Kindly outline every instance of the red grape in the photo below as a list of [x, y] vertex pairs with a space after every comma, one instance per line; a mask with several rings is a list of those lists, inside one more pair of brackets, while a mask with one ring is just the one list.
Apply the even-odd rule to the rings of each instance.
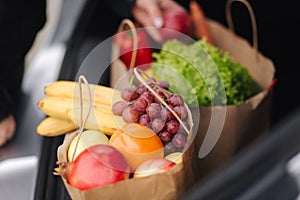
[[160, 104], [156, 103], [152, 103], [148, 105], [146, 109], [146, 113], [148, 114], [150, 118], [155, 118], [159, 116], [160, 116], [161, 106]]
[[168, 82], [163, 80], [160, 80], [156, 82], [157, 85], [164, 89], [168, 90], [169, 88], [169, 83]]
[[173, 145], [177, 148], [183, 148], [186, 143], [186, 138], [183, 134], [179, 133], [178, 133], [174, 135], [171, 142], [172, 142]]
[[112, 107], [112, 110], [113, 114], [120, 116], [122, 116], [122, 113], [124, 109], [128, 106], [128, 103], [125, 101], [119, 101], [115, 103], [114, 103]]
[[164, 145], [164, 150], [165, 156], [172, 153], [176, 152], [176, 149], [172, 143], [173, 142], [169, 142]]
[[170, 141], [172, 137], [172, 136], [169, 132], [165, 131], [163, 131], [159, 133], [158, 136], [160, 137], [161, 141], [165, 143]]
[[[178, 131], [178, 133], [183, 133], [187, 134], [185, 130], [181, 124], [180, 125]], [[190, 128], [190, 125], [185, 121], [183, 121], [183, 123], [189, 131]]]
[[169, 121], [173, 119], [175, 119], [175, 117], [166, 107], [162, 107], [161, 111], [161, 115], [162, 119]]
[[144, 112], [146, 109], [146, 108], [148, 105], [147, 101], [143, 98], [138, 98], [134, 101], [133, 106], [136, 110], [140, 112]]
[[132, 101], [138, 98], [139, 94], [137, 92], [134, 88], [126, 88], [122, 90], [121, 95], [122, 98], [127, 101]]
[[166, 125], [166, 129], [170, 134], [174, 134], [178, 132], [179, 126], [179, 122], [176, 120], [171, 120], [167, 122]]
[[142, 93], [141, 92], [140, 98], [144, 98], [148, 103], [149, 104], [153, 102], [154, 96], [150, 91], [146, 91]]
[[157, 81], [153, 78], [150, 78], [146, 80], [147, 85], [149, 85], [152, 89], [154, 87], [154, 83]]
[[173, 94], [169, 97], [168, 102], [169, 104], [174, 107], [177, 106], [182, 105], [184, 102], [183, 98], [178, 94]]
[[124, 121], [129, 123], [138, 122], [139, 118], [139, 112], [135, 109], [132, 107], [127, 107], [123, 110], [122, 115]]
[[138, 94], [143, 94], [141, 93], [145, 92], [149, 90], [145, 87], [147, 86], [142, 85], [140, 87], [139, 85], [136, 89], [136, 90]]
[[[155, 94], [159, 94], [157, 95], [160, 96], [164, 101], [166, 98], [166, 97], [162, 90], [157, 88], [153, 90], [157, 93]], [[155, 95], [154, 98], [154, 102], [161, 104], [161, 102]]]
[[176, 106], [175, 105], [174, 110], [180, 119], [185, 119], [187, 116], [187, 111], [185, 107], [183, 106]]
[[152, 120], [151, 126], [154, 132], [158, 133], [158, 132], [162, 131], [165, 127], [165, 120], [164, 120], [160, 118], [154, 118], [156, 119]]
[[151, 120], [150, 117], [146, 114], [144, 114], [140, 116], [139, 120], [139, 124], [140, 124], [150, 127]]

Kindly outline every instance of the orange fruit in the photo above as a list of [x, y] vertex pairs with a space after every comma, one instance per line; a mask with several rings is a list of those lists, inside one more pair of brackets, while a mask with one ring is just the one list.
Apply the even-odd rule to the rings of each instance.
[[139, 165], [147, 160], [154, 158], [164, 158], [164, 150], [163, 145], [160, 139], [153, 130], [146, 126], [135, 123], [127, 123], [120, 129], [114, 132], [109, 140], [110, 144], [116, 148], [124, 155], [127, 160], [132, 171], [134, 171]]

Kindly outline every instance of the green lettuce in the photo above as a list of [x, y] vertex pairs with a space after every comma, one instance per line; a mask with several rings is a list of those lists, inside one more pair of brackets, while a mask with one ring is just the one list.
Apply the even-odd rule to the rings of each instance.
[[162, 49], [158, 52], [153, 53], [154, 61], [151, 66], [154, 77], [165, 80], [169, 82], [171, 91], [181, 94], [188, 105], [195, 106], [232, 105], [237, 105], [243, 102], [248, 98], [258, 92], [258, 87], [256, 83], [249, 74], [246, 68], [239, 63], [234, 61], [232, 57], [226, 52], [214, 46], [209, 44], [204, 40], [199, 40], [191, 44], [186, 44], [177, 40], [169, 40], [163, 44]]

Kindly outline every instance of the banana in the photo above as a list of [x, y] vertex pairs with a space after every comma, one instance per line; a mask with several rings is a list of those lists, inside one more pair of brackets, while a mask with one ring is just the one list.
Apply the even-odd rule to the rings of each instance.
[[[57, 81], [47, 85], [44, 89], [44, 93], [48, 96], [65, 97], [73, 99], [78, 99], [80, 98], [79, 87], [79, 83], [71, 81]], [[89, 87], [91, 92], [91, 96], [94, 102], [99, 104], [112, 105], [114, 101], [115, 102], [121, 100], [121, 95], [120, 91], [109, 87], [93, 84], [89, 84]], [[88, 94], [86, 85], [82, 84], [82, 95], [85, 100], [89, 99], [88, 98]]]
[[[75, 100], [68, 98], [50, 96], [52, 97], [46, 97], [40, 100], [38, 104], [39, 109], [49, 116], [55, 118], [66, 121], [70, 121], [78, 127], [82, 124], [80, 115], [81, 115], [80, 103], [79, 100]], [[113, 115], [111, 110], [111, 106], [106, 105], [96, 103], [98, 104], [92, 104], [91, 111], [84, 127], [84, 128], [88, 129], [92, 129], [99, 130], [103, 132], [108, 135], [110, 135], [121, 126], [117, 125], [122, 123], [122, 121], [117, 123], [115, 118], [118, 118]], [[88, 110], [88, 106], [86, 101], [84, 101], [83, 104], [82, 117], [82, 121], [87, 114]]]
[[36, 130], [39, 135], [52, 137], [53, 136], [58, 136], [72, 131], [76, 129], [75, 124], [71, 121], [61, 119], [53, 117], [47, 117], [41, 121]]
[[[104, 112], [98, 109], [92, 109], [84, 125], [84, 128], [87, 129], [99, 130], [106, 134], [107, 135], [112, 135], [115, 130], [119, 129], [122, 125], [123, 121], [114, 116], [112, 113]], [[80, 110], [79, 108], [71, 110], [68, 110], [68, 115], [72, 122], [78, 126], [81, 126], [87, 114], [87, 110], [83, 111], [83, 115], [81, 120], [80, 114]]]
[[[82, 84], [82, 95], [83, 99], [82, 106], [83, 108], [81, 112], [80, 102], [79, 83], [71, 81], [57, 81], [47, 85], [44, 89], [45, 97], [38, 102], [38, 108], [48, 116], [37, 126], [37, 133], [46, 136], [57, 136], [72, 131], [81, 126], [88, 112], [88, 94], [86, 85]], [[113, 102], [122, 100], [120, 91], [112, 88], [93, 84], [89, 84], [92, 100], [91, 111], [84, 125], [84, 129], [90, 129], [99, 130], [108, 135], [112, 135], [114, 131], [120, 128], [124, 123], [121, 117], [114, 116], [112, 109]]]
[[[71, 110], [76, 109], [80, 109], [80, 104], [79, 100], [68, 98], [63, 97], [59, 97], [49, 96], [51, 97], [46, 97], [42, 99], [38, 102], [38, 108], [46, 114], [46, 115], [62, 119], [69, 120], [68, 111]], [[103, 104], [96, 103], [92, 103], [91, 108], [94, 109], [99, 110], [99, 112], [101, 112], [108, 113], [112, 115], [111, 106]], [[88, 102], [84, 100], [83, 103], [83, 112], [87, 111], [88, 107]]]

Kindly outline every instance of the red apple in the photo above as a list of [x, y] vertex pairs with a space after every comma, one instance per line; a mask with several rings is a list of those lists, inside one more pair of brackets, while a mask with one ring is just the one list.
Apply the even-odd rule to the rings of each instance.
[[137, 177], [143, 177], [158, 173], [165, 172], [166, 172], [173, 168], [176, 164], [176, 163], [171, 161], [164, 158], [152, 158], [154, 159], [150, 159], [144, 162], [135, 170], [134, 175], [135, 179]]
[[[137, 51], [135, 63], [133, 67], [137, 67], [142, 69], [145, 70], [149, 68], [151, 63], [153, 59], [152, 54], [152, 50], [150, 47], [150, 42], [148, 36], [144, 30], [142, 29], [136, 29], [137, 33], [137, 40], [138, 38], [137, 45]], [[118, 47], [119, 47], [120, 53], [120, 60], [126, 65], [127, 69], [129, 69], [133, 51], [133, 40], [132, 33], [129, 31], [124, 31], [119, 33], [114, 36], [114, 40]]]
[[122, 180], [129, 178], [129, 166], [124, 156], [115, 148], [109, 145], [103, 144], [97, 144], [86, 149], [81, 153], [78, 156], [73, 162], [66, 163], [61, 170], [63, 176], [71, 186], [75, 187], [81, 190], [88, 190], [93, 188], [115, 183]]
[[180, 37], [181, 34], [186, 34], [189, 32], [190, 24], [190, 17], [189, 13], [185, 10], [169, 10], [171, 11], [166, 11], [163, 16], [164, 23], [162, 28], [164, 28], [160, 31], [163, 38], [163, 40], [167, 40], [176, 38]]

